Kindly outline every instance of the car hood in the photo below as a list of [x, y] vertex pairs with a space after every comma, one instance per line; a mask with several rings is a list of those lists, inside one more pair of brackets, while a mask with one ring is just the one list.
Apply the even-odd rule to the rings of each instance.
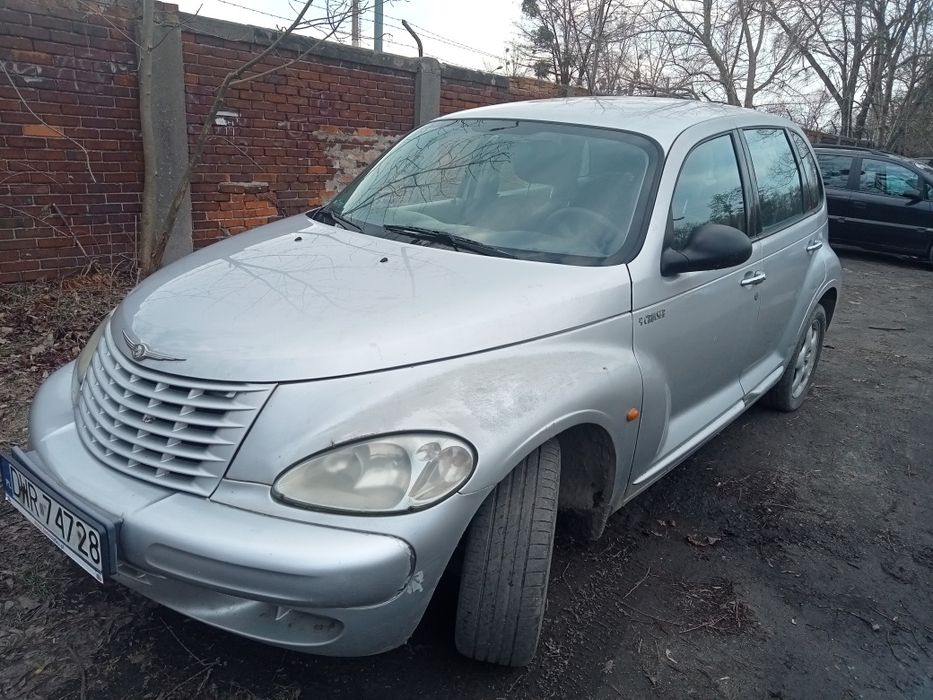
[[584, 267], [491, 257], [377, 238], [315, 222], [300, 214], [223, 241], [179, 260], [145, 279], [116, 310], [111, 322], [113, 338], [128, 357], [133, 355], [123, 335], [145, 344], [152, 354], [185, 359], [178, 361], [143, 358], [139, 364], [168, 373], [207, 379], [264, 382], [278, 382], [341, 376], [409, 365], [473, 353], [563, 331], [631, 310], [630, 282], [626, 266]]

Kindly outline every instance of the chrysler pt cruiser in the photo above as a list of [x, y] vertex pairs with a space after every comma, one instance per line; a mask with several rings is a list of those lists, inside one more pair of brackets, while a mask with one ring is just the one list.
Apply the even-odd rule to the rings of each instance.
[[681, 462], [758, 400], [780, 410], [796, 410], [807, 395], [839, 294], [840, 266], [828, 244], [825, 198], [811, 148], [796, 125], [774, 116], [725, 106], [674, 100], [581, 98], [496, 105], [442, 117], [410, 133], [324, 207], [230, 238], [169, 265], [140, 284], [100, 325], [77, 360], [54, 373], [39, 390], [30, 413], [30, 445], [2, 458], [6, 498], [97, 581], [113, 580], [192, 618], [257, 640], [310, 653], [351, 656], [379, 653], [405, 643], [417, 625], [448, 566], [460, 576], [454, 643], [468, 657], [508, 665], [526, 664], [534, 654], [543, 622], [556, 514], [590, 537], [599, 537], [609, 516]]

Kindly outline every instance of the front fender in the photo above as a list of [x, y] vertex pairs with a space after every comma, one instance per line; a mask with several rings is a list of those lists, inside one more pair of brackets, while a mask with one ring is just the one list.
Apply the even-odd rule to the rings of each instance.
[[537, 340], [434, 363], [355, 376], [280, 385], [271, 396], [229, 468], [226, 479], [270, 485], [288, 466], [333, 446], [367, 436], [404, 431], [440, 431], [462, 436], [476, 447], [478, 458], [476, 471], [460, 492], [467, 494], [483, 491], [498, 483], [533, 448], [570, 427], [584, 423], [598, 424], [611, 435], [616, 452], [615, 493], [623, 492], [630, 472], [638, 423], [625, 420], [628, 410], [641, 407], [642, 381], [632, 350], [632, 321], [630, 313]]

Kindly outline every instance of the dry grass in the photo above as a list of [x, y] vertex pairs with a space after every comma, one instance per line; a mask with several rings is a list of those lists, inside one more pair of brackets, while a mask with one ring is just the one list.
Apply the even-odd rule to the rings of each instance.
[[125, 295], [131, 284], [131, 278], [100, 273], [87, 276], [55, 281], [17, 284], [0, 286], [0, 414], [0, 449], [8, 449], [11, 445], [23, 443], [26, 437], [26, 420], [28, 404], [41, 382], [56, 369], [76, 357], [99, 322]]

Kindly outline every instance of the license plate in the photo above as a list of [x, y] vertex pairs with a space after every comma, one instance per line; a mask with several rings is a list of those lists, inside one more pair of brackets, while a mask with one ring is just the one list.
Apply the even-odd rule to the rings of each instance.
[[47, 537], [83, 569], [101, 583], [112, 573], [111, 566], [115, 560], [113, 526], [87, 512], [84, 508], [77, 507], [67, 498], [59, 494], [25, 465], [13, 462], [4, 456], [0, 455], [4, 492], [7, 500]]

